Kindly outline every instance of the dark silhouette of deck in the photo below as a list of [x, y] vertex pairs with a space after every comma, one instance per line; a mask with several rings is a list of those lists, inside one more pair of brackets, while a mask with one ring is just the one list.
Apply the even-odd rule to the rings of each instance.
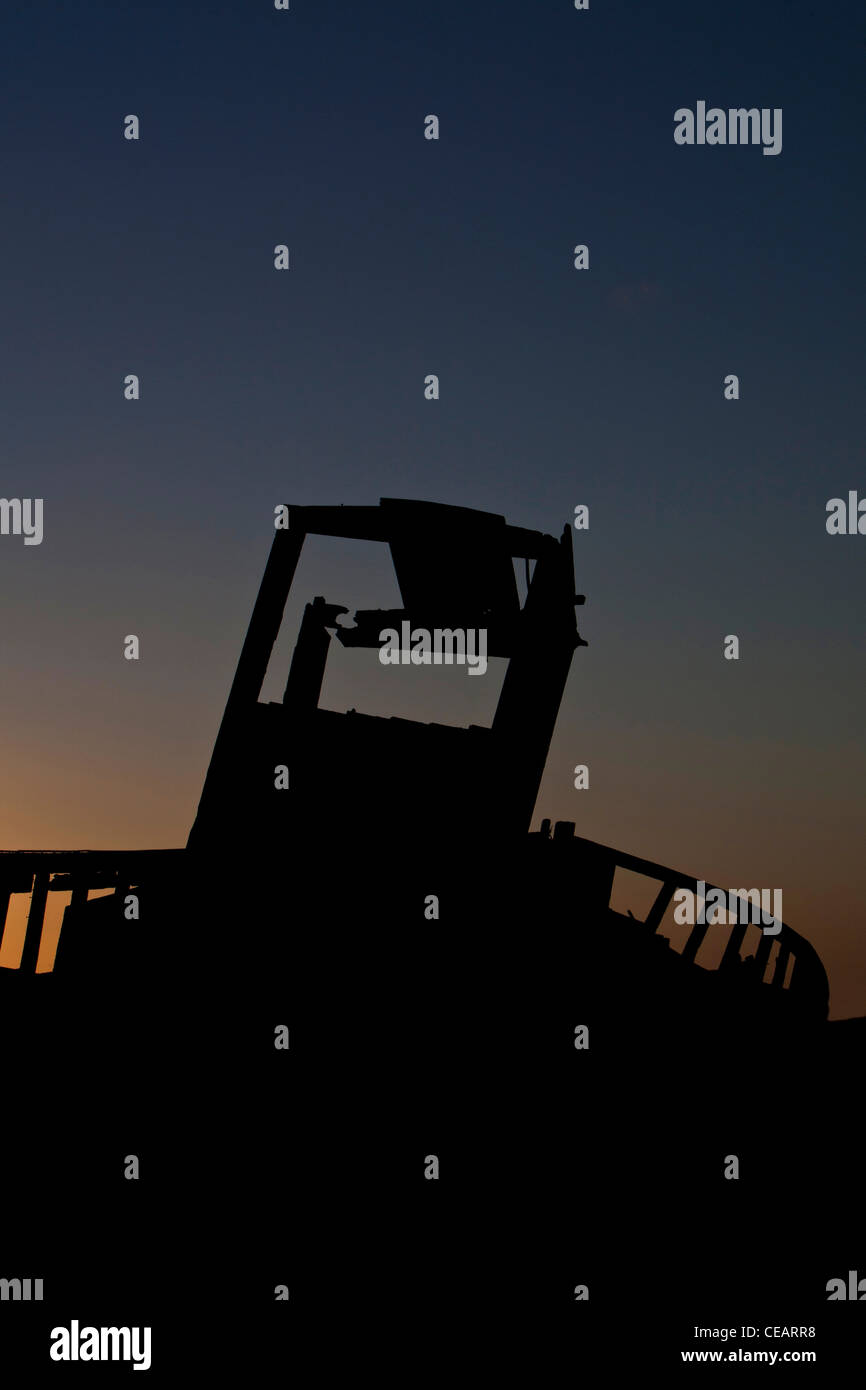
[[[472, 1307], [479, 1288], [448, 1252], [471, 1224], [494, 1266], [525, 1285], [527, 1267], [551, 1300], [587, 1265], [611, 1263], [598, 1193], [606, 1192], [629, 1239], [664, 1249], [672, 1204], [719, 1223], [720, 1239], [750, 1241], [771, 1207], [794, 1214], [790, 1226], [769, 1218], [779, 1262], [797, 1288], [823, 1260], [847, 1268], [845, 1233], [864, 1152], [846, 1131], [852, 1081], [865, 1053], [861, 1025], [827, 1025], [828, 978], [812, 944], [786, 925], [744, 962], [745, 926], [695, 927], [682, 951], [673, 950], [664, 925], [676, 889], [697, 890], [696, 878], [581, 838], [568, 821], [530, 831], [542, 773], [579, 636], [570, 531], [556, 539], [468, 509], [386, 499], [377, 507], [291, 508], [289, 529], [276, 532], [186, 848], [132, 853], [14, 852], [0, 856], [4, 893], [33, 891], [21, 970], [0, 972], [4, 1056], [27, 1058], [27, 1068], [10, 1068], [9, 1105], [25, 1112], [35, 1075], [50, 1078], [51, 1110], [22, 1134], [6, 1179], [26, 1160], [32, 1196], [41, 1180], [59, 1191], [46, 1133], [80, 1133], [80, 1095], [93, 1087], [111, 1103], [88, 1111], [87, 1142], [63, 1187], [66, 1197], [102, 1183], [105, 1144], [145, 1148], [171, 1191], [178, 1159], [203, 1145], [218, 1152], [190, 1218], [205, 1249], [213, 1241], [212, 1214], [241, 1183], [244, 1206], [232, 1249], [273, 1226], [273, 1190], [262, 1176], [263, 1154], [284, 1154], [283, 1190], [326, 1193], [325, 1212], [296, 1216], [291, 1238], [304, 1279], [327, 1300], [340, 1283], [320, 1239], [325, 1219], [356, 1249], [386, 1246], [396, 1274], [387, 1286], [390, 1310], [413, 1296], [399, 1273], [419, 1242], [441, 1282], [425, 1290], [434, 1303], [445, 1286]], [[370, 648], [406, 620], [414, 630], [485, 628], [489, 654], [510, 661], [491, 728], [463, 728], [319, 708], [329, 644]], [[306, 606], [281, 702], [259, 700], [305, 537], [313, 533], [387, 542], [403, 599], [400, 610], [349, 613], [345, 595], [313, 596]], [[402, 1229], [420, 1194], [407, 1177], [420, 1155], [445, 1150], [459, 1201]], [[649, 877], [659, 886], [644, 922], [612, 910], [611, 893], [617, 867]], [[34, 974], [47, 893], [71, 890], [52, 974]], [[724, 1154], [742, 1151], [748, 1193], [713, 1206]], [[275, 1023], [290, 1025], [296, 1051], [290, 1096], [271, 1039]], [[658, 1255], [658, 1298], [669, 1297], [681, 1271], [676, 1251]], [[706, 969], [700, 955], [708, 932], [728, 932], [718, 968]], [[535, 1204], [532, 1228], [502, 1218], [524, 1199]], [[543, 1252], [542, 1233], [562, 1232], [559, 1256]], [[521, 605], [514, 563], [523, 561], [530, 581]], [[573, 1047], [576, 1026], [590, 1028], [586, 1055]], [[288, 767], [288, 789], [275, 786], [277, 766]], [[123, 914], [130, 893], [138, 899], [138, 918]], [[154, 1133], [172, 1136], [153, 1157]]]
[[[55, 974], [89, 981], [132, 978], [183, 963], [183, 943], [124, 922], [121, 905], [131, 888], [178, 901], [201, 870], [219, 893], [239, 884], [243, 893], [271, 892], [270, 875], [325, 876], [332, 891], [334, 857], [341, 855], [354, 892], [363, 890], [351, 867], [380, 860], [414, 884], [424, 874], [461, 873], [506, 862], [536, 903], [568, 901], [593, 934], [605, 934], [622, 946], [624, 972], [630, 953], [655, 970], [671, 968], [700, 988], [700, 975], [684, 968], [695, 963], [708, 928], [696, 924], [682, 954], [666, 951], [659, 929], [677, 888], [697, 889], [696, 878], [577, 837], [570, 823], [528, 831], [574, 650], [585, 644], [577, 632], [571, 534], [567, 527], [559, 539], [505, 524], [504, 517], [440, 504], [384, 499], [378, 507], [302, 507], [290, 509], [290, 526], [276, 531], [186, 850], [126, 852], [10, 852], [0, 855], [0, 914], [12, 892], [33, 892], [19, 978], [35, 971], [47, 893], [72, 890], [57, 953]], [[318, 705], [330, 643], [336, 639], [346, 648], [379, 648], [381, 631], [406, 623], [413, 629], [486, 630], [488, 655], [510, 661], [492, 726], [465, 728], [322, 709]], [[312, 533], [388, 543], [404, 606], [393, 611], [359, 611], [345, 624], [346, 606], [320, 596], [307, 603], [281, 703], [259, 700], [304, 540]], [[810, 1021], [827, 1018], [827, 977], [812, 945], [784, 924], [778, 938], [765, 936], [747, 972], [740, 957], [746, 926], [733, 926], [718, 970], [734, 999], [750, 986], [768, 1012], [781, 1009]], [[660, 881], [659, 895], [639, 928], [609, 910], [614, 873], [619, 866]], [[522, 607], [513, 569], [517, 560], [527, 567], [527, 593]], [[113, 887], [113, 901], [87, 902], [88, 891]], [[276, 787], [276, 767], [288, 768], [289, 789]], [[780, 944], [772, 972], [766, 971], [774, 941]], [[794, 964], [783, 1005], [780, 998], [791, 959]], [[279, 951], [281, 931], [273, 930], [268, 947]]]

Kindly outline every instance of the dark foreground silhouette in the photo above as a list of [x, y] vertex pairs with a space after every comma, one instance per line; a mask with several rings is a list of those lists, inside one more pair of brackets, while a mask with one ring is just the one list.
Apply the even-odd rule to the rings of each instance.
[[[570, 532], [557, 540], [466, 509], [384, 500], [379, 507], [292, 508], [288, 530], [277, 530], [186, 850], [134, 854], [2, 856], [8, 890], [34, 892], [22, 970], [0, 972], [7, 1128], [3, 1154], [7, 1259], [60, 1288], [58, 1314], [140, 1322], [147, 1308], [189, 1365], [189, 1320], [207, 1321], [214, 1361], [285, 1359], [306, 1339], [342, 1332], [341, 1354], [399, 1380], [401, 1331], [439, 1339], [441, 1354], [467, 1338], [480, 1368], [524, 1362], [537, 1376], [564, 1350], [577, 1369], [591, 1344], [641, 1359], [657, 1337], [686, 1349], [690, 1321], [716, 1326], [765, 1320], [813, 1324], [827, 1316], [825, 1282], [866, 1261], [861, 1198], [864, 1146], [859, 1117], [865, 1020], [827, 1024], [827, 977], [811, 943], [785, 925], [743, 961], [746, 926], [694, 928], [682, 952], [664, 934], [674, 892], [696, 880], [578, 837], [569, 823], [529, 830], [563, 690], [578, 645]], [[510, 659], [492, 728], [457, 728], [318, 708], [329, 643], [378, 648], [382, 629], [418, 629], [486, 629], [489, 655]], [[304, 539], [311, 532], [388, 542], [404, 606], [394, 612], [348, 612], [336, 594], [308, 602], [280, 704], [258, 699]], [[72, 887], [53, 974], [34, 974], [45, 893]], [[655, 878], [659, 892], [643, 923], [610, 908], [617, 866]], [[707, 931], [727, 933], [718, 969], [700, 964]], [[513, 560], [533, 568], [521, 607]], [[124, 1157], [140, 1157], [140, 1181], [123, 1178]], [[290, 1028], [289, 1050], [274, 1049], [274, 1029]], [[290, 1285], [290, 1304], [273, 1302], [276, 1284]], [[833, 1333], [837, 1345], [852, 1310], [841, 1310]], [[440, 1178], [424, 1178], [429, 1156], [438, 1156]], [[288, 789], [276, 788], [276, 768], [288, 768]], [[734, 1155], [740, 1178], [724, 1177]]]

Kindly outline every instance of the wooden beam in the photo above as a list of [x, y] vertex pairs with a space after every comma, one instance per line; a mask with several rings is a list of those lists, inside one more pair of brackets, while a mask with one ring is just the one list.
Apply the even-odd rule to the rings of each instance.
[[49, 872], [43, 871], [35, 876], [21, 957], [20, 968], [25, 974], [35, 974], [40, 949], [49, 881]]
[[780, 945], [780, 949], [776, 962], [771, 984], [777, 988], [782, 988], [784, 984], [784, 980], [788, 962], [791, 954], [789, 947], [785, 945]]
[[670, 880], [663, 884], [643, 924], [653, 933], [657, 931], [677, 888], [677, 880]]

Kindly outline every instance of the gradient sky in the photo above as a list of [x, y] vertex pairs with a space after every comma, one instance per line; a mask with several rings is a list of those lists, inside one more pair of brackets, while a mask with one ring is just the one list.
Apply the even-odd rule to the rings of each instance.
[[[591, 645], [577, 653], [536, 811], [577, 821], [579, 833], [727, 886], [783, 887], [786, 921], [814, 941], [829, 968], [832, 1016], [866, 1013], [863, 699], [866, 537], [828, 537], [825, 502], [866, 486], [862, 457], [862, 91], [866, 30], [860, 5], [635, 3], [596, 0], [581, 14], [566, 0], [524, 3], [293, 2], [286, 14], [262, 0], [122, 6], [91, 1], [21, 7], [4, 15], [0, 61], [4, 198], [0, 245], [4, 273], [0, 432], [3, 496], [45, 498], [44, 544], [0, 536], [3, 800], [0, 845], [9, 848], [177, 846], [185, 843], [270, 540], [275, 503], [375, 503], [382, 495], [424, 498], [503, 512], [511, 523], [559, 534], [578, 502], [590, 505], [590, 532], [575, 535], [581, 630]], [[783, 108], [783, 150], [677, 147], [672, 113], [697, 104]], [[359, 606], [379, 594], [379, 570], [349, 546], [345, 560], [324, 546], [305, 560], [312, 593]], [[324, 703], [380, 709], [378, 672], [355, 687], [330, 673]], [[400, 692], [411, 715], [443, 718], [419, 687]], [[490, 700], [462, 672], [448, 687], [465, 702]], [[590, 765], [590, 791], [572, 790], [574, 763]], [[292, 270], [273, 270], [273, 245], [289, 244]], [[572, 269], [574, 244], [590, 245], [590, 272]], [[122, 399], [126, 373], [140, 374], [141, 401]], [[740, 662], [722, 659], [725, 634], [740, 635]], [[141, 661], [123, 660], [123, 636], [140, 636]], [[441, 400], [423, 400], [425, 374], [441, 376]], [[742, 399], [723, 400], [723, 378], [738, 373]], [[439, 143], [422, 138], [427, 113], [441, 117]], [[141, 119], [139, 143], [122, 139], [128, 112]]]

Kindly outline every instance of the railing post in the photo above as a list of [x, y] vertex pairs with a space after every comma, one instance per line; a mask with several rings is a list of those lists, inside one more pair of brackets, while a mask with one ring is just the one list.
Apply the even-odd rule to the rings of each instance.
[[3, 884], [0, 888], [0, 948], [2, 944], [11, 893], [10, 889]]
[[50, 874], [46, 870], [35, 874], [20, 964], [21, 971], [26, 974], [35, 974], [41, 942]]
[[80, 908], [87, 902], [89, 890], [85, 880], [76, 880], [72, 890], [71, 900], [69, 906], [74, 909]]
[[656, 933], [677, 889], [676, 880], [670, 880], [663, 883], [657, 897], [648, 913], [644, 924], [649, 931]]
[[785, 975], [791, 952], [789, 947], [780, 944], [780, 949], [776, 961], [772, 981], [772, 987], [783, 988]]
[[759, 979], [762, 980], [766, 969], [773, 943], [774, 937], [766, 933], [763, 933], [755, 955], [755, 968]]
[[681, 954], [683, 960], [690, 963], [694, 963], [698, 952], [705, 938], [708, 928], [707, 923], [695, 923]]
[[739, 952], [745, 938], [746, 932], [749, 924], [741, 922], [733, 925], [731, 932], [719, 965], [719, 970], [727, 970], [738, 964], [740, 960]]

